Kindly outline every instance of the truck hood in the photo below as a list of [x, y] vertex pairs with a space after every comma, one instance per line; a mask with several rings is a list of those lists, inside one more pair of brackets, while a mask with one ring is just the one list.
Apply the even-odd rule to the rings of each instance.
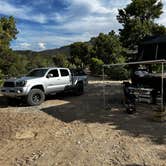
[[29, 77], [26, 76], [17, 78], [12, 78], [5, 80], [8, 82], [15, 82], [24, 80], [27, 81], [31, 80], [35, 81], [35, 80], [40, 78], [38, 77]]

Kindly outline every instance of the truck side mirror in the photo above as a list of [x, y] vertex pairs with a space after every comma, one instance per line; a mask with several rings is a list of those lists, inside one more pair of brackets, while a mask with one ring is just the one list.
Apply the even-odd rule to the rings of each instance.
[[52, 72], [51, 74], [50, 72], [49, 75], [48, 73], [46, 77], [48, 78], [52, 78], [53, 76]]

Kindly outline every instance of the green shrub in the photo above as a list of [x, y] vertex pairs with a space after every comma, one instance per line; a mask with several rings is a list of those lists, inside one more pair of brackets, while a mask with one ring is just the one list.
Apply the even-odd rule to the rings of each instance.
[[4, 81], [3, 78], [4, 76], [1, 70], [0, 71], [0, 87], [1, 87]]
[[3, 84], [4, 80], [0, 80], [0, 88]]
[[122, 66], [115, 66], [113, 67], [105, 68], [105, 74], [110, 78], [114, 80], [124, 80], [129, 78], [130, 74], [128, 70]]
[[92, 58], [91, 61], [90, 65], [90, 69], [93, 75], [94, 74], [98, 75], [102, 74], [102, 65], [104, 64], [102, 60], [96, 58]]

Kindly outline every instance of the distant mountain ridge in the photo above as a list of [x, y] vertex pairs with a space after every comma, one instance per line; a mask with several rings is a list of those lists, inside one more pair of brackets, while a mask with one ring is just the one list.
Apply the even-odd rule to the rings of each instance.
[[64, 54], [68, 56], [70, 56], [70, 46], [63, 46], [63, 47], [52, 49], [45, 50], [41, 51], [24, 50], [15, 50], [14, 52], [19, 54], [22, 55], [30, 56], [33, 55], [37, 55], [37, 54], [45, 56], [56, 56], [58, 54]]

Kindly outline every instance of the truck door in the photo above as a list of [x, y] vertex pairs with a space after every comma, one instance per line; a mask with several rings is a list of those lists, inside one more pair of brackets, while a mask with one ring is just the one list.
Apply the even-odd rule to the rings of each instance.
[[68, 86], [72, 85], [72, 82], [71, 75], [68, 69], [60, 69], [61, 79], [61, 83], [64, 89], [67, 85]]
[[61, 80], [60, 75], [58, 69], [53, 69], [49, 71], [46, 77], [47, 77], [46, 85], [47, 87], [47, 93], [55, 92], [63, 90], [62, 89], [61, 84]]

